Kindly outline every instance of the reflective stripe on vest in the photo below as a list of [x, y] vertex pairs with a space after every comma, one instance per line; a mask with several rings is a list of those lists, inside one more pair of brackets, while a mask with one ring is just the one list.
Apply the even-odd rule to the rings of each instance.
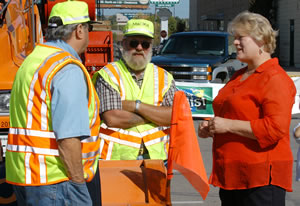
[[118, 68], [117, 67], [115, 63], [111, 63], [113, 64], [109, 64], [102, 68], [111, 78], [115, 85], [119, 85], [120, 87], [120, 94], [121, 100], [125, 100], [125, 91], [124, 82], [121, 75], [120, 74], [119, 70], [114, 68]]
[[[126, 73], [124, 64], [121, 60], [117, 62], [106, 66], [99, 73], [113, 88], [117, 88], [117, 90], [120, 94], [122, 100], [134, 100], [139, 99], [145, 103], [160, 106], [163, 100], [163, 97], [169, 88], [171, 80], [168, 73], [164, 70], [152, 64], [148, 64], [147, 68], [145, 71], [142, 88], [138, 91], [134, 91], [134, 85], [133, 85], [124, 79], [132, 78], [130, 74]], [[114, 144], [124, 145], [139, 150], [142, 140], [143, 140], [147, 148], [159, 143], [163, 143], [165, 154], [167, 154], [169, 137], [169, 127], [156, 127], [151, 124], [140, 125], [140, 126], [124, 130], [119, 128], [110, 128], [102, 122], [99, 135], [101, 139], [100, 146], [100, 150], [101, 158], [106, 159], [110, 159], [113, 152]], [[152, 87], [148, 85], [144, 85], [148, 78], [152, 78]], [[143, 99], [144, 89], [148, 92], [147, 100]], [[139, 95], [135, 99], [132, 94]], [[153, 99], [148, 99], [150, 95]], [[129, 94], [125, 94], [127, 90]], [[104, 77], [100, 74], [104, 74]]]
[[[7, 170], [19, 171], [19, 175], [7, 175], [7, 181], [12, 184], [23, 185], [45, 185], [68, 180], [67, 174], [59, 157], [58, 147], [54, 133], [52, 129], [51, 111], [49, 111], [51, 107], [51, 82], [56, 73], [67, 64], [77, 64], [82, 70], [86, 79], [89, 96], [88, 98], [89, 116], [89, 123], [92, 136], [81, 141], [84, 176], [87, 181], [91, 181], [96, 171], [99, 154], [100, 139], [98, 137], [100, 119], [98, 113], [99, 109], [99, 100], [88, 73], [83, 65], [70, 54], [59, 49], [39, 44], [32, 54], [36, 62], [30, 68], [30, 55], [25, 65], [29, 72], [33, 71], [28, 91], [28, 95], [21, 95], [21, 98], [27, 97], [27, 99], [22, 99], [20, 106], [27, 113], [25, 123], [22, 119], [17, 123], [13, 121], [18, 115], [13, 109], [11, 121], [11, 127], [9, 131], [7, 147], [7, 153], [8, 161], [6, 161], [7, 166]], [[12, 161], [21, 161], [22, 168], [16, 168]], [[17, 91], [16, 95], [20, 94], [26, 90], [19, 91], [20, 85], [15, 85]], [[39, 58], [39, 53], [50, 53], [50, 55]], [[39, 63], [36, 59], [41, 62], [38, 67], [34, 66]], [[23, 124], [26, 128], [19, 127]], [[19, 74], [16, 78], [22, 78]]]
[[103, 140], [104, 139], [122, 144], [133, 147], [140, 148], [140, 145], [143, 138], [144, 141], [146, 146], [149, 146], [156, 143], [160, 142], [161, 138], [166, 137], [169, 132], [169, 127], [157, 127], [140, 133], [117, 128], [113, 128], [109, 127], [104, 123], [102, 123], [101, 126], [101, 132], [100, 136]]

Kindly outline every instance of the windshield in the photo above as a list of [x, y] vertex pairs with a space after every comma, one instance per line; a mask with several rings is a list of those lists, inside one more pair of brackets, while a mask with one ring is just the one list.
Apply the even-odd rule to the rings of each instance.
[[161, 54], [179, 54], [200, 55], [207, 55], [220, 56], [224, 55], [225, 49], [225, 37], [207, 36], [178, 36], [169, 39], [166, 44], [162, 49]]

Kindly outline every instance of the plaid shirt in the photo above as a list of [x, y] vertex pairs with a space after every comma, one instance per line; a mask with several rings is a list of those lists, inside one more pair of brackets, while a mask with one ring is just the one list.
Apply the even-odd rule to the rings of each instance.
[[[99, 113], [101, 114], [106, 111], [117, 109], [121, 110], [122, 108], [122, 103], [120, 95], [115, 89], [100, 76], [99, 76], [96, 82], [95, 87], [99, 97], [101, 105], [100, 104], [100, 109]], [[173, 104], [173, 99], [174, 95], [177, 90], [175, 84], [175, 83], [174, 79], [171, 83], [169, 90], [166, 92], [163, 98], [162, 106], [172, 106]], [[144, 74], [144, 73], [141, 74], [139, 78], [131, 71], [130, 72], [132, 76], [132, 77], [140, 88], [141, 88], [143, 82]]]

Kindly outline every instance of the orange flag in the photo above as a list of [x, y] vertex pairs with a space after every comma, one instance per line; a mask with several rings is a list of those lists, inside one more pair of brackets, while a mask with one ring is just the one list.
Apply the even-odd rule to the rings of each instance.
[[200, 194], [205, 201], [205, 199], [209, 190], [209, 186], [205, 168], [203, 162], [194, 126], [190, 107], [186, 97], [183, 91], [177, 91], [174, 96], [172, 118], [170, 136], [170, 140], [168, 160], [168, 179], [170, 180], [172, 177], [172, 170], [175, 169], [179, 171], [192, 185]]

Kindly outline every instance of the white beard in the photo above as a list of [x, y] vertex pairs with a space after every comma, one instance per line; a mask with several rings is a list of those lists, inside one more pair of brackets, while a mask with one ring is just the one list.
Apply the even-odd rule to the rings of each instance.
[[136, 58], [132, 55], [135, 53], [139, 53], [135, 51], [134, 52], [130, 51], [123, 50], [122, 55], [125, 61], [130, 68], [135, 71], [140, 71], [145, 69], [148, 63], [150, 63], [152, 55], [152, 49], [145, 57], [145, 53], [143, 52], [144, 58]]

